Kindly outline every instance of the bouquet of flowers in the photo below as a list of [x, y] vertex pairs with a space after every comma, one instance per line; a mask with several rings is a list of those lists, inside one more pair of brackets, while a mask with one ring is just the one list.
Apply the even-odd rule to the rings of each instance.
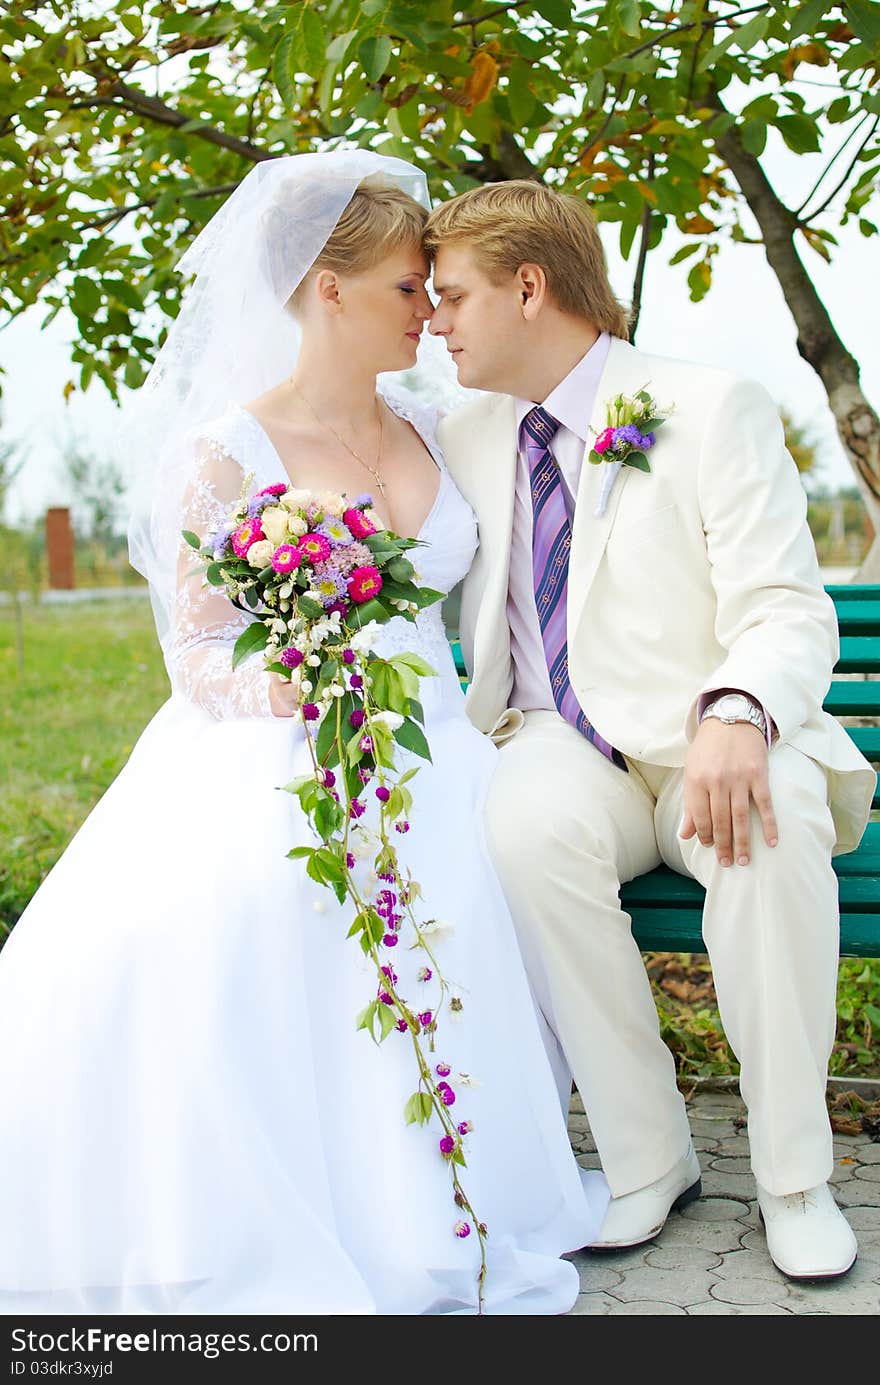
[[[283, 787], [297, 797], [315, 835], [315, 845], [294, 848], [288, 856], [304, 861], [308, 875], [354, 910], [349, 931], [375, 966], [377, 990], [356, 1021], [379, 1043], [393, 1033], [411, 1041], [419, 1082], [405, 1106], [405, 1120], [424, 1124], [435, 1118], [441, 1129], [437, 1152], [450, 1166], [455, 1204], [462, 1214], [451, 1229], [462, 1239], [476, 1231], [481, 1250], [480, 1309], [486, 1268], [486, 1227], [475, 1214], [459, 1179], [472, 1122], [452, 1115], [456, 1097], [449, 1063], [434, 1060], [439, 1022], [445, 1012], [456, 1015], [464, 1006], [439, 968], [432, 946], [445, 926], [416, 912], [422, 889], [399, 859], [397, 841], [408, 832], [412, 798], [409, 785], [419, 766], [400, 773], [395, 762], [397, 746], [430, 761], [419, 694], [420, 680], [436, 673], [416, 652], [381, 658], [374, 648], [382, 625], [397, 616], [410, 621], [445, 594], [421, 585], [407, 552], [421, 543], [385, 530], [368, 493], [349, 501], [343, 493], [311, 493], [280, 482], [249, 495], [249, 477], [238, 501], [217, 531], [204, 539], [187, 530], [182, 535], [203, 562], [207, 583], [224, 589], [233, 603], [254, 616], [234, 645], [233, 666], [261, 650], [268, 669], [297, 683], [297, 714], [305, 725], [313, 772]], [[417, 980], [426, 990], [416, 1005], [400, 995], [393, 951], [403, 941], [425, 953]], [[381, 887], [374, 899], [360, 882], [355, 868], [366, 849]], [[367, 794], [375, 799], [374, 828], [366, 826]], [[466, 1073], [457, 1075], [463, 1085], [475, 1085]]]

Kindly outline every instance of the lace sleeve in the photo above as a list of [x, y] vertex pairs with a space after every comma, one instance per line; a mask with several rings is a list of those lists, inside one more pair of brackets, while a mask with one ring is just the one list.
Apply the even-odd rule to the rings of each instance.
[[[178, 558], [172, 641], [169, 656], [169, 670], [174, 684], [185, 696], [218, 719], [273, 716], [269, 700], [270, 675], [263, 669], [261, 653], [257, 653], [233, 671], [231, 659], [234, 642], [249, 622], [247, 614], [237, 612], [223, 590], [206, 584], [201, 565], [195, 563], [193, 550], [181, 538]], [[207, 439], [202, 443], [193, 480], [184, 498], [182, 527], [204, 538], [220, 526], [240, 494], [243, 476], [240, 466], [218, 441]]]

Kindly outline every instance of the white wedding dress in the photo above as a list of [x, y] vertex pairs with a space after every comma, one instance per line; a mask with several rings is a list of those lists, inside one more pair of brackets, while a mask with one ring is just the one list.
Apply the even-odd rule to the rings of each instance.
[[[4, 1144], [0, 1185], [0, 1313], [174, 1313], [473, 1314], [477, 1307], [478, 1238], [457, 1239], [449, 1168], [438, 1151], [439, 1127], [404, 1124], [403, 1104], [417, 1087], [411, 1043], [394, 1031], [380, 1047], [355, 1028], [355, 1016], [376, 993], [375, 977], [348, 932], [348, 912], [285, 853], [310, 838], [296, 798], [277, 789], [310, 767], [301, 724], [270, 716], [259, 655], [232, 674], [230, 648], [245, 621], [221, 594], [193, 591], [193, 579], [183, 585], [171, 673], [175, 691], [142, 734], [128, 762], [38, 891], [0, 955], [0, 1112]], [[534, 1008], [507, 907], [485, 852], [482, 806], [497, 750], [469, 724], [438, 604], [410, 623], [395, 619], [383, 629], [381, 653], [415, 649], [439, 671], [423, 684], [426, 729], [434, 760], [416, 775], [411, 830], [399, 843], [431, 914], [456, 926], [436, 943], [438, 960], [465, 1004], [458, 1022], [441, 1016], [435, 1057], [452, 1065], [456, 1117], [474, 1121], [462, 1182], [489, 1232], [485, 1311], [512, 1314], [564, 1314], [578, 1295], [578, 1270], [562, 1257], [593, 1237], [608, 1201], [603, 1177], [581, 1171], [571, 1153], [560, 1099], [568, 1079], [552, 1070], [553, 1041]], [[254, 416], [232, 404], [204, 433], [206, 463], [186, 521], [203, 534], [215, 526], [250, 472], [257, 487], [285, 478], [278, 455]], [[477, 543], [474, 517], [442, 464], [428, 418], [390, 401], [421, 433], [440, 467], [439, 490], [414, 555], [424, 583], [448, 591], [468, 570]], [[414, 978], [425, 955], [400, 947], [393, 956], [402, 994], [413, 1004], [432, 989]]]

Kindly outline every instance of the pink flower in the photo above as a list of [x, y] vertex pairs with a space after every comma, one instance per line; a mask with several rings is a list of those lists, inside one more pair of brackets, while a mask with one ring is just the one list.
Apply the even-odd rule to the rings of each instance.
[[282, 574], [286, 574], [297, 568], [302, 560], [302, 555], [297, 547], [290, 544], [283, 544], [275, 549], [271, 561], [271, 565], [275, 572]]
[[376, 798], [381, 802], [387, 802], [390, 798], [390, 792], [385, 786], [379, 786], [375, 792]]
[[471, 1229], [468, 1222], [460, 1220], [455, 1223], [454, 1230], [456, 1237], [463, 1239], [469, 1236]]
[[238, 557], [246, 557], [250, 545], [265, 538], [259, 517], [254, 517], [245, 521], [233, 532], [231, 539], [233, 550]]
[[436, 1065], [435, 1071], [436, 1071], [438, 1075], [444, 1078], [448, 1076], [451, 1072], [451, 1067], [447, 1062], [443, 1061]]
[[376, 533], [376, 528], [366, 516], [359, 510], [355, 508], [344, 510], [343, 519], [355, 539], [360, 540]]
[[302, 708], [302, 715], [304, 720], [308, 722], [317, 720], [320, 716], [320, 710], [317, 705], [310, 703], [305, 703]]
[[382, 943], [387, 947], [393, 947], [397, 945], [399, 940], [395, 933], [388, 933], [383, 936]]
[[439, 1148], [442, 1155], [447, 1158], [451, 1156], [455, 1149], [455, 1141], [453, 1137], [446, 1135], [439, 1142]]
[[279, 661], [287, 668], [294, 669], [300, 666], [304, 659], [303, 653], [298, 649], [294, 647], [289, 647], [281, 651]]
[[300, 539], [297, 546], [302, 559], [306, 559], [313, 563], [325, 561], [330, 556], [331, 548], [329, 540], [322, 534], [312, 532]]
[[593, 450], [600, 454], [604, 453], [611, 447], [614, 436], [614, 430], [608, 427], [598, 436], [594, 445]]
[[256, 492], [256, 496], [270, 495], [275, 496], [279, 496], [283, 494], [287, 491], [288, 487], [286, 483], [275, 483]]
[[356, 604], [362, 604], [377, 595], [383, 586], [382, 578], [377, 568], [372, 565], [355, 568], [347, 582], [350, 598]]

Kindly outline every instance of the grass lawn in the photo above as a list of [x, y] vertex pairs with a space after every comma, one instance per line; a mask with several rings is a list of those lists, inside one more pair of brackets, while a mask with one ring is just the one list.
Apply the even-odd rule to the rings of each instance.
[[[124, 764], [140, 732], [167, 696], [168, 684], [156, 640], [149, 601], [129, 600], [25, 608], [24, 671], [18, 672], [13, 611], [0, 605], [0, 789], [0, 940], [15, 923], [28, 900], [89, 811]], [[705, 956], [650, 953], [646, 958], [664, 1037], [674, 1052], [681, 1079], [738, 1071], [719, 1021], [711, 972]], [[838, 989], [838, 1032], [830, 1069], [835, 1075], [880, 1076], [880, 1055], [873, 1040], [880, 1031], [880, 960], [841, 962]]]

